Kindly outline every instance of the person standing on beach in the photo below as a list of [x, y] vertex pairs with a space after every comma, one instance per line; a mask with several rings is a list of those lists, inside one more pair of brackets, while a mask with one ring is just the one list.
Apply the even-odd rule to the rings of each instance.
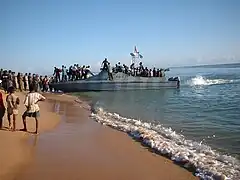
[[26, 72], [25, 75], [23, 79], [24, 83], [24, 90], [26, 91], [28, 88], [28, 76]]
[[[9, 129], [12, 129], [14, 132], [16, 129], [16, 118], [18, 114], [18, 106], [20, 103], [20, 99], [16, 96], [14, 92], [15, 92], [15, 88], [13, 87], [9, 87], [8, 91], [9, 93], [6, 98], [7, 106], [7, 116], [9, 124]], [[11, 116], [13, 116], [13, 128], [11, 125]]]
[[28, 89], [31, 85], [32, 87], [32, 76], [30, 72], [28, 75]]
[[2, 80], [2, 86], [5, 92], [6, 93], [7, 93], [8, 83], [8, 73], [5, 69], [5, 71], [3, 71]]
[[0, 91], [0, 129], [2, 129], [3, 122], [3, 118], [5, 113], [5, 106], [4, 105], [2, 93]]
[[40, 101], [44, 101], [46, 98], [37, 92], [35, 90], [33, 86], [30, 86], [29, 88], [30, 92], [26, 95], [25, 99], [24, 104], [25, 105], [27, 109], [22, 116], [23, 123], [24, 129], [23, 127], [22, 131], [27, 131], [26, 117], [31, 117], [35, 118], [36, 126], [36, 131], [33, 133], [38, 134], [38, 118], [40, 115], [40, 109], [37, 103]]
[[[8, 91], [9, 87], [12, 87], [13, 85], [13, 79], [11, 70], [9, 70], [8, 73], [7, 85], [7, 89], [6, 90]], [[8, 92], [7, 92], [7, 93], [8, 93]]]
[[21, 73], [18, 73], [17, 78], [18, 86], [20, 91], [22, 92], [23, 88], [23, 78]]
[[[16, 72], [12, 72], [12, 78], [13, 86], [16, 90], [17, 89], [19, 88], [18, 83], [17, 77], [15, 73]], [[10, 85], [9, 87], [11, 87]]]
[[49, 88], [49, 79], [46, 75], [43, 80], [43, 92], [48, 92]]

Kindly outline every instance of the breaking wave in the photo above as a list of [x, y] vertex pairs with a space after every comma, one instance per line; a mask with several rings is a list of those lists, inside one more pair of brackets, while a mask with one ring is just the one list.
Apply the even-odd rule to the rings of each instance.
[[140, 120], [132, 119], [120, 116], [119, 114], [107, 112], [101, 108], [97, 108], [92, 112], [91, 117], [101, 124], [109, 126], [113, 128], [127, 133], [134, 138], [140, 141], [145, 145], [151, 148], [156, 152], [169, 158], [173, 161], [179, 164], [192, 171], [194, 171], [195, 175], [205, 180], [229, 179], [234, 180], [240, 180], [240, 162], [236, 158], [226, 155], [221, 154], [201, 142], [200, 143], [186, 139], [183, 135], [176, 133], [173, 129], [164, 127], [162, 125], [158, 124], [147, 123]]
[[211, 85], [224, 84], [233, 83], [234, 81], [235, 80], [219, 79], [208, 79], [201, 76], [197, 76], [193, 78], [192, 79], [187, 81], [187, 84], [191, 86], [204, 86]]

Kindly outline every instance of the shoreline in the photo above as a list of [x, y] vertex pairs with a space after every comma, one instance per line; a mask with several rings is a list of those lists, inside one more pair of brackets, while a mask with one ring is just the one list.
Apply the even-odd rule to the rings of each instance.
[[[34, 175], [35, 179], [65, 179], [68, 177], [84, 179], [117, 179], [130, 179], [162, 179], [199, 179], [192, 174], [193, 173], [175, 164], [171, 160], [153, 153], [131, 138], [126, 134], [116, 130], [102, 125], [89, 117], [91, 114], [91, 108], [87, 102], [78, 97], [67, 94], [59, 94], [45, 93], [44, 95], [48, 100], [40, 104], [41, 113], [40, 126], [40, 135], [36, 136], [38, 140], [34, 147], [26, 146], [26, 139], [32, 140], [35, 138], [25, 138], [25, 148], [33, 151], [27, 162], [25, 159], [26, 165], [18, 164], [17, 167], [21, 167], [22, 172], [15, 172], [16, 180], [30, 180]], [[43, 121], [48, 121], [52, 119], [56, 122], [55, 127], [48, 125], [48, 129], [44, 129]], [[62, 161], [60, 157], [64, 157], [65, 155], [69, 156], [63, 163], [69, 165], [74, 164], [73, 171], [64, 165], [60, 165]], [[62, 132], [67, 130], [67, 136], [73, 128], [77, 128], [69, 140]], [[84, 145], [79, 144], [75, 141], [81, 141], [81, 135], [86, 139], [82, 139]], [[1, 180], [9, 180], [14, 179], [12, 175]], [[111, 173], [107, 172], [103, 165], [104, 164], [108, 169], [111, 168]], [[56, 115], [52, 118], [48, 118], [48, 113]], [[47, 168], [52, 168], [56, 171], [60, 172], [55, 173]], [[88, 146], [90, 146], [90, 149], [82, 150]], [[87, 172], [91, 171], [95, 172], [95, 175]], [[65, 143], [67, 147], [60, 145]], [[106, 163], [103, 158], [108, 159]], [[41, 116], [45, 113], [45, 118]], [[69, 130], [67, 129], [69, 125], [71, 126]], [[59, 146], [56, 150], [54, 146]], [[49, 153], [49, 158], [45, 156]], [[75, 175], [70, 175], [70, 171]], [[82, 126], [86, 126], [85, 128], [81, 129]], [[26, 137], [32, 137], [30, 134]], [[55, 141], [56, 144], [50, 143]], [[49, 162], [52, 166], [48, 165]]]
[[[145, 147], [147, 147], [155, 153], [170, 159], [175, 163], [195, 174], [195, 176], [205, 179], [239, 179], [240, 175], [240, 163], [239, 159], [235, 156], [228, 153], [224, 153], [213, 148], [206, 143], [202, 143], [191, 139], [179, 133], [170, 127], [164, 125], [160, 123], [162, 122], [156, 123], [149, 121], [138, 119], [135, 117], [125, 115], [129, 113], [124, 113], [126, 109], [118, 111], [115, 106], [115, 111], [108, 105], [109, 101], [105, 101], [107, 105], [97, 106], [92, 114], [92, 118], [96, 121], [101, 124], [123, 132], [133, 139], [137, 141]], [[120, 107], [119, 105], [116, 107]]]

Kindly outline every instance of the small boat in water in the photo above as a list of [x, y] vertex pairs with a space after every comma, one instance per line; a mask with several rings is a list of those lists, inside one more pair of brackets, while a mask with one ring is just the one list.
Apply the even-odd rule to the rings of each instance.
[[55, 90], [59, 90], [65, 92], [70, 92], [93, 91], [104, 91], [127, 90], [138, 90], [142, 89], [147, 90], [155, 90], [163, 88], [179, 88], [180, 86], [180, 78], [178, 77], [172, 77], [168, 79], [165, 78], [167, 77], [147, 77], [133, 76], [126, 74], [122, 72], [113, 73], [113, 79], [109, 81], [109, 74], [107, 70], [102, 70], [99, 74], [95, 75], [83, 80], [69, 81], [64, 82], [52, 83], [51, 85]]

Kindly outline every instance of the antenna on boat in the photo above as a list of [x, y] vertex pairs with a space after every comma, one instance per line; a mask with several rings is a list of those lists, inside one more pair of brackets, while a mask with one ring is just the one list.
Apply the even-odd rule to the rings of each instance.
[[136, 60], [138, 63], [140, 58], [141, 59], [144, 57], [138, 52], [140, 51], [138, 51], [136, 46], [134, 46], [134, 52], [130, 53], [131, 57], [132, 57], [131, 61], [131, 65], [132, 63], [136, 64]]

